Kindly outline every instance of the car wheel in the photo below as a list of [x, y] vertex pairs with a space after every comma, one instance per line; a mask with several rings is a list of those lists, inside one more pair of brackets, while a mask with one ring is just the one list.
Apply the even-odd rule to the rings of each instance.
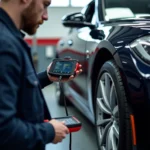
[[129, 110], [122, 81], [121, 78], [118, 68], [113, 60], [112, 60], [105, 62], [101, 69], [99, 73], [98, 78], [96, 85], [95, 100], [96, 100], [95, 105], [95, 121], [97, 136], [97, 138], [99, 150], [131, 150], [132, 148], [132, 139], [131, 128]]
[[71, 102], [67, 99], [68, 98], [64, 96], [64, 91], [63, 86], [62, 84], [62, 89], [60, 89], [60, 87], [59, 83], [56, 82], [56, 93], [55, 91], [56, 95], [56, 99], [58, 103], [60, 106], [64, 106], [65, 105], [64, 100], [65, 98], [67, 106], [71, 105]]

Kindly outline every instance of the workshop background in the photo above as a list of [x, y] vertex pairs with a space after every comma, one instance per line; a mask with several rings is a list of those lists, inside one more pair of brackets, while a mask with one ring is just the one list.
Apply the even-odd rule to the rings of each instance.
[[76, 12], [80, 12], [83, 7], [91, 1], [92, 0], [81, 0], [83, 1], [77, 0], [52, 0], [52, 3], [48, 9], [48, 14], [49, 18], [47, 22], [46, 20], [38, 29], [37, 32], [34, 36], [30, 36], [26, 35], [25, 39], [32, 48], [32, 51], [35, 64], [37, 71], [38, 72], [42, 71], [49, 63], [54, 56], [55, 58], [55, 47], [58, 41], [61, 37], [66, 36], [69, 30], [69, 28], [66, 28], [62, 25], [61, 20], [63, 16], [68, 14]]
[[[69, 29], [64, 27], [61, 23], [61, 19], [64, 15], [72, 13], [81, 11], [82, 7], [86, 5], [91, 0], [52, 0], [52, 5], [48, 8], [48, 12], [49, 20], [45, 22], [44, 23], [38, 30], [38, 31], [35, 36], [30, 36], [26, 35], [25, 39], [31, 47], [32, 48], [32, 52], [34, 64], [37, 72], [40, 72], [46, 69], [49, 64], [55, 56], [56, 52], [55, 53], [57, 43], [60, 38], [66, 35]], [[97, 150], [96, 142], [95, 133], [93, 126], [74, 106], [69, 106], [68, 109], [69, 114], [71, 114], [77, 117], [82, 123], [82, 128], [79, 132], [73, 133], [72, 134], [72, 150]], [[66, 115], [64, 107], [61, 107], [57, 104], [55, 94], [56, 87], [55, 84], [52, 84], [43, 89], [43, 92], [47, 103], [49, 108], [52, 115], [52, 117], [59, 117], [64, 116]], [[66, 139], [63, 140], [63, 142], [55, 145], [53, 144], [48, 144], [46, 148], [46, 150], [69, 150], [69, 134]]]

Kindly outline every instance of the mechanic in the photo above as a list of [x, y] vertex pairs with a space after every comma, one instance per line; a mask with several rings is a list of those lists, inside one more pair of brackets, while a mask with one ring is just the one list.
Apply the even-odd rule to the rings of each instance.
[[[51, 116], [48, 109], [41, 89], [50, 84], [54, 81], [58, 81], [58, 78], [48, 75], [48, 71], [50, 67], [50, 64], [45, 71], [37, 75], [32, 61], [31, 50], [30, 48], [24, 40], [24, 33], [20, 32], [23, 31], [30, 35], [35, 34], [38, 26], [48, 19], [47, 8], [51, 2], [50, 0], [1, 0], [0, 17], [0, 150], [44, 150], [46, 144], [51, 143], [55, 144], [62, 141], [66, 136], [69, 132], [67, 127], [65, 126], [64, 122], [59, 122], [51, 118]], [[76, 72], [76, 75], [71, 77], [67, 79], [62, 80], [62, 82], [69, 81], [73, 79], [82, 72], [81, 64], [79, 68]], [[44, 122], [44, 119], [49, 119], [49, 122]]]

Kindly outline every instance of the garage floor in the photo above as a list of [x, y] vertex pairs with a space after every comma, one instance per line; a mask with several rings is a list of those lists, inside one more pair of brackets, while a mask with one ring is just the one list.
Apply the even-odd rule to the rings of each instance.
[[[73, 106], [69, 106], [68, 109], [69, 114], [71, 115], [75, 115], [82, 123], [82, 129], [78, 132], [76, 132], [72, 133], [72, 150], [97, 150], [94, 129], [93, 125]], [[51, 113], [52, 117], [56, 117], [65, 116], [65, 111], [64, 107], [62, 107], [58, 106], [58, 105], [55, 98], [55, 88], [54, 84], [43, 89], [43, 92], [47, 103]], [[69, 136], [68, 134], [67, 138], [62, 141], [62, 143], [56, 144], [49, 144], [46, 146], [46, 150], [69, 150]]]

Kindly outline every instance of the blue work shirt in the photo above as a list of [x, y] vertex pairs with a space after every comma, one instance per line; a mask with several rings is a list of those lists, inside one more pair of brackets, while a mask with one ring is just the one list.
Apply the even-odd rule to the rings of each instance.
[[24, 40], [23, 34], [18, 30], [13, 22], [7, 13], [0, 7], [0, 150], [44, 150], [46, 144], [52, 142], [55, 136], [55, 132], [53, 126], [49, 123], [44, 123], [44, 119], [51, 119], [41, 88], [46, 86], [51, 83], [48, 79], [46, 71], [43, 72], [37, 75], [33, 65], [31, 53], [31, 49]]

